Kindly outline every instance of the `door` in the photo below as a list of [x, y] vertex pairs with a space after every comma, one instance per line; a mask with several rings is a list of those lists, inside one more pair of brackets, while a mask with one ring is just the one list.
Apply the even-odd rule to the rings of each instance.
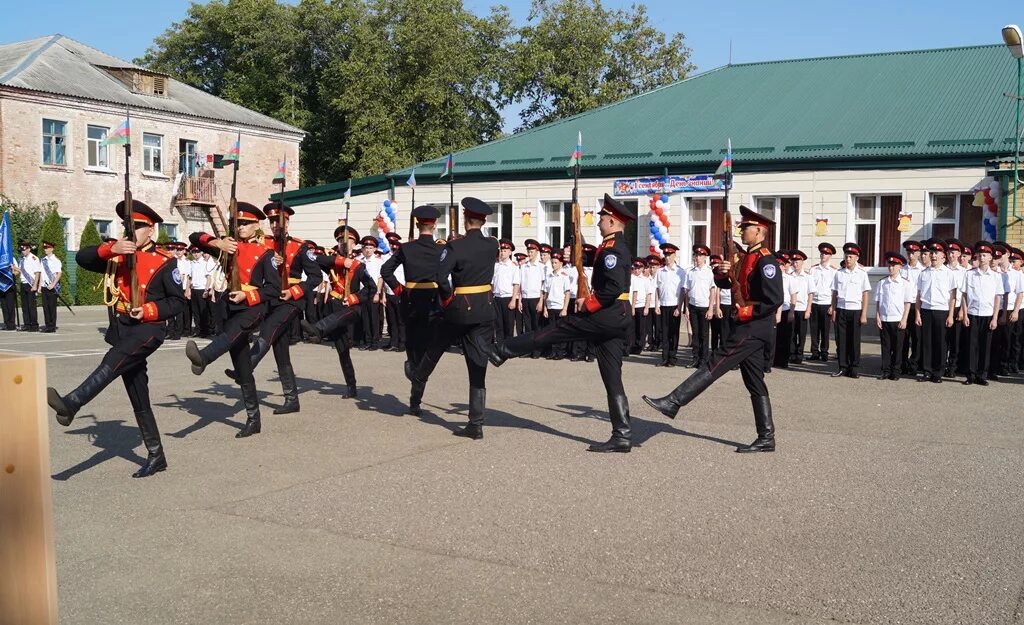
[[179, 140], [179, 171], [184, 173], [186, 176], [193, 177], [197, 175], [197, 164], [196, 160], [197, 150], [197, 142], [183, 139]]

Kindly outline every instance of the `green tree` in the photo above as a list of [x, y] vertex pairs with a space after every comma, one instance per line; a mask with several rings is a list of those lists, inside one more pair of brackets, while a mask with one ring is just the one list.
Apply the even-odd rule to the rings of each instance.
[[63, 221], [55, 207], [51, 207], [47, 212], [41, 227], [38, 239], [38, 254], [41, 260], [44, 256], [42, 241], [50, 241], [55, 245], [54, 254], [61, 262], [62, 268], [60, 279], [60, 291], [66, 301], [71, 299], [70, 281], [67, 263], [67, 253]]
[[159, 245], [164, 245], [170, 242], [171, 240], [165, 229], [159, 227], [158, 237], [157, 235], [156, 243]]
[[[90, 271], [79, 266], [76, 269], [76, 305], [99, 305], [103, 303], [103, 274]], [[102, 243], [102, 239], [94, 221], [90, 218], [84, 225], [78, 249], [97, 246]]]
[[10, 212], [10, 222], [13, 242], [16, 248], [20, 240], [35, 241], [39, 239], [45, 214], [51, 210], [55, 210], [57, 205], [55, 201], [41, 205], [19, 202], [0, 194], [0, 214], [5, 211]]
[[604, 8], [600, 0], [533, 0], [528, 24], [519, 30], [519, 39], [511, 48], [511, 69], [501, 84], [506, 103], [519, 102], [525, 105], [520, 114], [524, 129], [584, 112], [685, 78], [695, 67], [689, 62], [691, 51], [685, 44], [685, 36], [679, 32], [669, 37], [650, 24], [645, 5], [634, 5], [628, 10]]

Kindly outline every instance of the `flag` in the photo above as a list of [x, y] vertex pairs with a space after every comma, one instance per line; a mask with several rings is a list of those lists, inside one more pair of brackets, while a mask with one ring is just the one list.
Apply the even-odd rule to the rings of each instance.
[[344, 192], [343, 197], [346, 201], [349, 201], [351, 197], [352, 191], [352, 187], [351, 178], [349, 181], [349, 185], [348, 189]]
[[574, 151], [570, 159], [568, 167], [572, 168], [581, 165], [582, 153], [582, 134], [580, 131], [578, 135], [578, 140]]
[[731, 176], [733, 164], [731, 142], [729, 138], [728, 143], [727, 152], [725, 157], [714, 174], [714, 178], [726, 178]]
[[130, 144], [130, 119], [126, 119], [112, 132], [108, 132], [105, 138], [100, 143], [101, 146], [112, 145], [121, 145]]
[[6, 211], [0, 223], [0, 290], [6, 291], [13, 287], [15, 283], [11, 267], [14, 262], [13, 255], [13, 248], [9, 217]]
[[446, 161], [443, 172], [441, 173], [440, 178], [443, 178], [451, 173], [453, 169], [453, 154], [449, 154]]
[[239, 164], [240, 148], [240, 136], [234, 143], [222, 160], [225, 162], [232, 161]]
[[272, 180], [272, 184], [282, 184], [285, 182], [286, 170], [286, 161], [282, 160], [279, 164], [277, 171]]
[[407, 186], [408, 186], [414, 189], [416, 186], [415, 172], [415, 168], [414, 168], [411, 173], [410, 177], [408, 178], [406, 182]]

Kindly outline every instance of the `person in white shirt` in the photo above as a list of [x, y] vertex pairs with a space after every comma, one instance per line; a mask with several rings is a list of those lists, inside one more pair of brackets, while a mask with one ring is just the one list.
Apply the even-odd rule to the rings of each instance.
[[378, 250], [378, 242], [375, 237], [368, 235], [361, 239], [362, 256], [359, 260], [363, 265], [367, 274], [377, 286], [377, 292], [373, 295], [372, 300], [366, 304], [364, 313], [362, 317], [362, 343], [357, 349], [373, 351], [378, 350], [381, 337], [381, 322], [380, 307], [382, 294], [381, 285], [381, 268], [384, 261], [374, 253]]
[[998, 241], [993, 243], [993, 269], [1001, 275], [1003, 294], [1002, 309], [998, 314], [997, 327], [993, 336], [988, 381], [997, 381], [1001, 375], [1010, 374], [1009, 363], [1011, 348], [1011, 329], [1019, 318], [1020, 301], [1024, 287], [1024, 281], [1019, 271], [1014, 271], [1010, 260], [1014, 249], [1005, 242]]
[[823, 242], [817, 246], [821, 261], [810, 270], [811, 311], [809, 319], [809, 325], [810, 333], [809, 360], [828, 361], [832, 319], [829, 313], [832, 303], [832, 287], [837, 269], [832, 264], [832, 257], [837, 251], [831, 243]]
[[770, 349], [766, 352], [765, 367], [766, 372], [770, 372], [772, 367], [788, 368], [790, 362], [793, 322], [792, 266], [787, 252], [781, 250], [775, 253], [783, 278], [783, 303], [776, 311], [774, 340], [770, 344]]
[[189, 335], [193, 337], [205, 337], [211, 335], [213, 324], [213, 285], [211, 279], [219, 267], [216, 261], [206, 252], [196, 247], [191, 247], [193, 258], [190, 269], [189, 283], [193, 328]]
[[22, 311], [23, 316], [20, 331], [39, 332], [37, 310], [37, 295], [40, 291], [42, 266], [37, 256], [32, 253], [32, 246], [26, 241], [19, 241], [19, 250], [22, 258], [17, 265], [12, 266], [15, 275], [20, 279]]
[[963, 340], [961, 335], [963, 326], [961, 322], [962, 289], [966, 273], [965, 269], [960, 266], [960, 257], [964, 246], [960, 240], [953, 238], [945, 240], [946, 253], [945, 261], [945, 268], [953, 273], [956, 297], [953, 310], [954, 316], [954, 324], [945, 331], [945, 363], [944, 377], [955, 377], [957, 372], [965, 373], [966, 365], [965, 358], [961, 358], [960, 351]]
[[[1020, 372], [1024, 358], [1024, 321], [1017, 316], [1014, 320], [1006, 319], [1008, 346], [1004, 360], [1003, 367], [1008, 374], [1016, 374]], [[1024, 264], [1024, 251], [1011, 246], [1008, 247], [1009, 265], [1006, 272], [1011, 275], [1010, 281], [1017, 283], [1019, 287], [1015, 295], [1019, 296], [1024, 289], [1024, 273], [1022, 273], [1022, 264]], [[1012, 311], [1014, 306], [1008, 301], [1004, 309]]]
[[168, 339], [173, 336], [180, 338], [188, 334], [192, 327], [190, 302], [191, 294], [190, 278], [192, 261], [187, 258], [186, 253], [189, 246], [183, 242], [174, 242], [173, 249], [175, 260], [186, 301], [183, 311], [168, 324]]
[[515, 249], [513, 242], [508, 239], [499, 239], [499, 258], [495, 261], [494, 273], [492, 281], [493, 303], [495, 309], [494, 330], [496, 341], [514, 337], [516, 317], [515, 313], [519, 307], [519, 301], [521, 290], [520, 266], [510, 258]]
[[58, 298], [60, 291], [60, 279], [62, 271], [62, 264], [60, 260], [55, 254], [55, 245], [49, 241], [44, 241], [42, 245], [45, 256], [41, 259], [41, 278], [39, 291], [42, 296], [42, 304], [44, 319], [44, 327], [39, 331], [45, 333], [52, 333], [56, 331], [57, 308]]
[[800, 250], [790, 250], [790, 256], [793, 267], [790, 284], [791, 302], [791, 307], [793, 322], [790, 363], [799, 364], [803, 362], [808, 323], [812, 310], [811, 296], [812, 280], [810, 272], [804, 269], [804, 263], [807, 259], [807, 255]]
[[690, 328], [694, 361], [690, 367], [699, 368], [708, 361], [710, 352], [709, 341], [710, 322], [714, 314], [714, 304], [717, 293], [714, 275], [708, 264], [711, 249], [702, 243], [692, 247], [695, 263], [692, 270], [687, 272], [685, 286], [686, 308], [689, 314]]
[[908, 280], [914, 290], [914, 301], [911, 312], [903, 348], [901, 373], [913, 377], [921, 370], [922, 354], [920, 343], [920, 329], [915, 322], [918, 311], [916, 296], [918, 277], [925, 267], [922, 261], [922, 243], [915, 240], [907, 240], [902, 243], [908, 263], [901, 269], [901, 276]]
[[917, 308], [915, 322], [921, 329], [922, 361], [922, 370], [925, 380], [941, 384], [945, 361], [945, 330], [953, 325], [956, 294], [955, 274], [944, 266], [945, 245], [942, 241], [932, 240], [924, 246], [930, 257], [931, 265], [925, 268], [918, 277], [917, 288]]
[[686, 272], [677, 264], [679, 247], [671, 243], [664, 243], [660, 247], [665, 259], [665, 265], [659, 268], [655, 276], [655, 313], [661, 329], [661, 361], [656, 365], [672, 367], [676, 365], [683, 301], [681, 295], [685, 284]]
[[[534, 239], [527, 239], [524, 244], [527, 250], [527, 259], [520, 267], [521, 291], [520, 307], [523, 317], [523, 326], [520, 330], [520, 335], [535, 331], [540, 328], [540, 316], [543, 309], [541, 301], [541, 293], [547, 273], [546, 265], [540, 261], [540, 243]], [[539, 358], [539, 353], [531, 354], [531, 358]]]
[[905, 339], [909, 316], [914, 298], [914, 288], [906, 278], [902, 277], [901, 271], [907, 261], [904, 257], [894, 252], [888, 252], [885, 257], [889, 272], [887, 277], [879, 281], [875, 288], [876, 314], [876, 326], [879, 330], [881, 345], [881, 380], [900, 380], [900, 361], [902, 357], [902, 344]]
[[[546, 280], [542, 296], [544, 308], [541, 321], [541, 328], [553, 325], [557, 319], [567, 316], [570, 291], [569, 277], [563, 266], [563, 257], [560, 252], [556, 252], [551, 255], [551, 272]], [[566, 356], [566, 343], [559, 343], [551, 346], [546, 358], [550, 360], [561, 360]]]
[[[711, 336], [709, 347], [711, 352], [721, 347], [728, 339], [734, 327], [733, 308], [730, 288], [723, 288], [719, 286], [716, 294], [713, 317], [710, 324]], [[723, 262], [721, 255], [713, 254], [708, 259], [713, 272], [717, 272], [717, 267]]]
[[646, 346], [646, 351], [655, 352], [661, 352], [661, 331], [658, 314], [659, 310], [656, 275], [663, 265], [661, 257], [651, 254], [644, 259], [646, 264], [643, 273], [647, 280], [647, 290], [650, 295], [651, 301], [649, 320], [647, 325], [648, 335]]
[[833, 295], [833, 303], [829, 313], [836, 326], [837, 342], [837, 352], [839, 367], [832, 377], [846, 376], [852, 378], [859, 378], [858, 369], [860, 361], [861, 328], [866, 324], [868, 296], [871, 289], [868, 272], [858, 264], [861, 251], [859, 245], [851, 242], [843, 246], [845, 260], [843, 266], [835, 274], [832, 287]]
[[641, 353], [646, 340], [650, 314], [650, 310], [653, 300], [648, 288], [648, 282], [643, 272], [646, 266], [645, 260], [637, 258], [633, 260], [630, 290], [634, 321], [631, 334], [627, 342], [630, 346], [629, 353], [635, 355]]
[[968, 336], [968, 367], [965, 385], [977, 384], [983, 386], [988, 385], [987, 374], [989, 366], [992, 333], [996, 330], [998, 323], [997, 315], [1000, 308], [1003, 288], [1000, 275], [991, 269], [993, 247], [987, 242], [982, 241], [973, 246], [979, 262], [979, 266], [968, 271], [961, 289], [963, 300], [960, 312], [960, 318]]

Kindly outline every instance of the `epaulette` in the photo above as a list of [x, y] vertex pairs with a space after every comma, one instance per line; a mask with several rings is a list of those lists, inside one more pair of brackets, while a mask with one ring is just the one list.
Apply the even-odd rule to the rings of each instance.
[[435, 244], [440, 245], [446, 245], [446, 240], [444, 239], [437, 239], [436, 241], [435, 239]]
[[172, 253], [163, 249], [159, 247], [154, 247], [154, 252], [166, 258], [174, 258]]
[[289, 240], [299, 243], [303, 243], [305, 242], [303, 239], [295, 237], [293, 237], [289, 235]]
[[761, 256], [767, 256], [772, 254], [767, 248], [763, 247], [758, 250]]

